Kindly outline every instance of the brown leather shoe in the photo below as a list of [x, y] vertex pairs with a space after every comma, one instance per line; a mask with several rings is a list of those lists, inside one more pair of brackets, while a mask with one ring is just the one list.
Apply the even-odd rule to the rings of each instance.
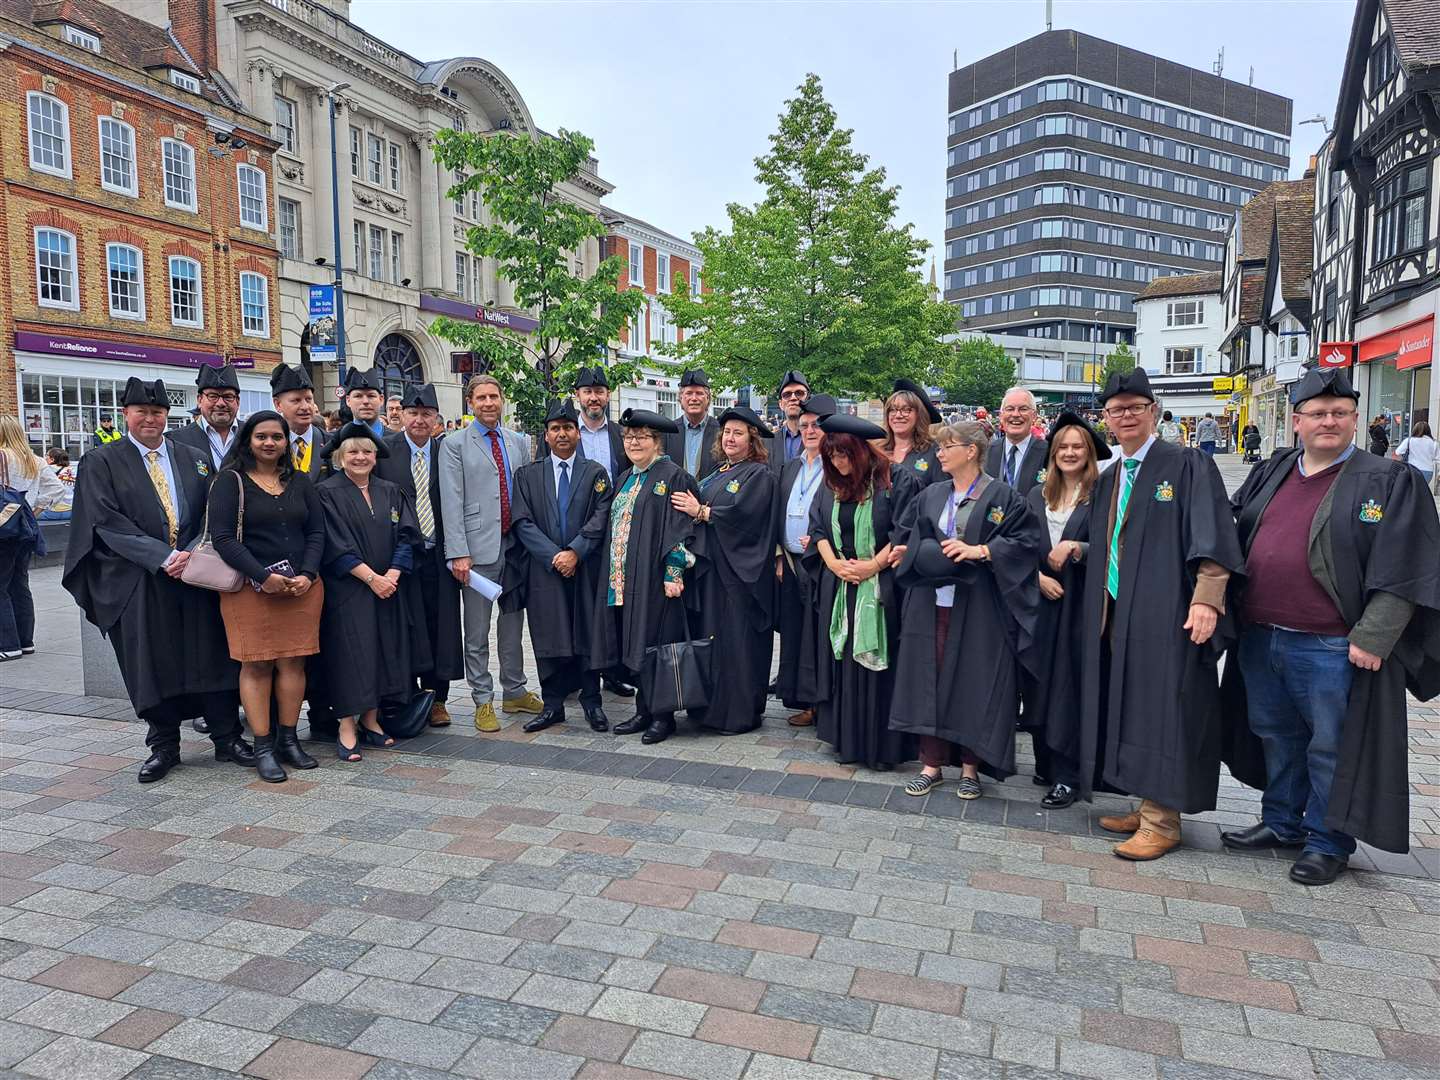
[[815, 715], [813, 709], [807, 709], [796, 713], [787, 718], [787, 724], [796, 727], [802, 727], [813, 726], [815, 722]]
[[428, 722], [430, 727], [441, 727], [450, 726], [451, 720], [448, 711], [444, 703], [436, 702], [432, 705]]
[[1102, 816], [1098, 819], [1098, 823], [1102, 829], [1113, 833], [1133, 834], [1140, 829], [1141, 823], [1139, 811], [1135, 811], [1124, 815], [1110, 815]]
[[1132, 861], [1149, 861], [1159, 858], [1180, 845], [1179, 838], [1169, 839], [1148, 828], [1141, 828], [1134, 836], [1115, 847], [1112, 852], [1117, 856]]

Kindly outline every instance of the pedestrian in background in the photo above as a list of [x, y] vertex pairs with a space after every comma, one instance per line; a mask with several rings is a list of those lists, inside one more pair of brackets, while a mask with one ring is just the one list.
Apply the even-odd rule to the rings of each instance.
[[[318, 581], [326, 528], [319, 498], [308, 477], [293, 466], [288, 425], [279, 413], [264, 409], [250, 416], [240, 428], [209, 493], [209, 525], [216, 553], [247, 580], [238, 591], [220, 594], [220, 606], [231, 658], [240, 663], [239, 693], [254, 740], [256, 770], [261, 779], [275, 784], [287, 779], [282, 763], [304, 771], [318, 765], [298, 744], [297, 725], [306, 685], [305, 658], [319, 651], [319, 630], [325, 590]], [[277, 712], [271, 713], [272, 692]]]
[[1383, 414], [1378, 414], [1372, 421], [1368, 429], [1369, 452], [1377, 456], [1384, 457], [1388, 454], [1390, 443], [1388, 418]]
[[[35, 614], [33, 597], [29, 585], [29, 565], [38, 548], [43, 555], [38, 525], [32, 521], [33, 534], [21, 539], [0, 540], [0, 661], [12, 660], [34, 652]], [[0, 414], [0, 484], [22, 497], [30, 514], [43, 513], [66, 497], [66, 491], [53, 468], [36, 456], [17, 418], [9, 414]]]
[[1211, 413], [1207, 412], [1199, 422], [1197, 429], [1197, 440], [1201, 451], [1210, 456], [1215, 454], [1219, 438], [1219, 426]]
[[1403, 440], [1396, 449], [1395, 458], [1416, 468], [1424, 478], [1428, 487], [1434, 477], [1436, 458], [1436, 442], [1432, 436], [1430, 426], [1424, 421], [1418, 421], [1413, 424], [1409, 437]]
[[1184, 433], [1182, 426], [1174, 419], [1171, 410], [1164, 410], [1158, 431], [1159, 437], [1166, 442], [1183, 445]]
[[43, 521], [53, 520], [58, 521], [69, 520], [72, 507], [72, 499], [76, 473], [66, 450], [58, 446], [47, 449], [44, 462], [54, 470], [55, 476], [62, 486], [62, 492], [45, 508], [37, 513], [37, 517]]

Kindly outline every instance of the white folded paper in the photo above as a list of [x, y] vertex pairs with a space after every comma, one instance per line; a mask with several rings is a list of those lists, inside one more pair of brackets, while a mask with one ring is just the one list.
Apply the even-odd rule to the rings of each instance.
[[501, 595], [502, 588], [500, 584], [472, 569], [469, 573], [468, 586], [492, 602]]

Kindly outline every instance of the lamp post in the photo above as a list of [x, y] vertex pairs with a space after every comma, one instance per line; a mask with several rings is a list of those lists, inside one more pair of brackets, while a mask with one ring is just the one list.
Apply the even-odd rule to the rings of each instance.
[[330, 142], [334, 263], [334, 275], [333, 279], [337, 376], [338, 384], [343, 387], [346, 374], [346, 358], [343, 293], [343, 261], [341, 241], [341, 222], [339, 193], [336, 119], [337, 115], [336, 94], [350, 87], [349, 82], [337, 82], [327, 89], [330, 136]]
[[1092, 355], [1091, 378], [1092, 396], [1091, 405], [1092, 411], [1098, 407], [1098, 329], [1102, 312], [1098, 309], [1093, 313], [1092, 332]]

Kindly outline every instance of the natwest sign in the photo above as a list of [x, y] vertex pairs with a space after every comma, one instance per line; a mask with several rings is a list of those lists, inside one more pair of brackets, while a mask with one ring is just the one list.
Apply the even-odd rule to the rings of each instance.
[[537, 329], [540, 322], [530, 317], [473, 305], [423, 293], [419, 297], [419, 309], [449, 316], [462, 320], [478, 322], [501, 329], [527, 334]]
[[1322, 367], [1347, 367], [1353, 363], [1355, 343], [1350, 341], [1339, 341], [1335, 342], [1322, 342], [1319, 348], [1318, 357], [1318, 365]]
[[1422, 319], [1375, 336], [1358, 343], [1358, 361], [1362, 363], [1393, 358], [1397, 369], [1403, 370], [1431, 364], [1433, 356], [1434, 316], [1428, 316]]

